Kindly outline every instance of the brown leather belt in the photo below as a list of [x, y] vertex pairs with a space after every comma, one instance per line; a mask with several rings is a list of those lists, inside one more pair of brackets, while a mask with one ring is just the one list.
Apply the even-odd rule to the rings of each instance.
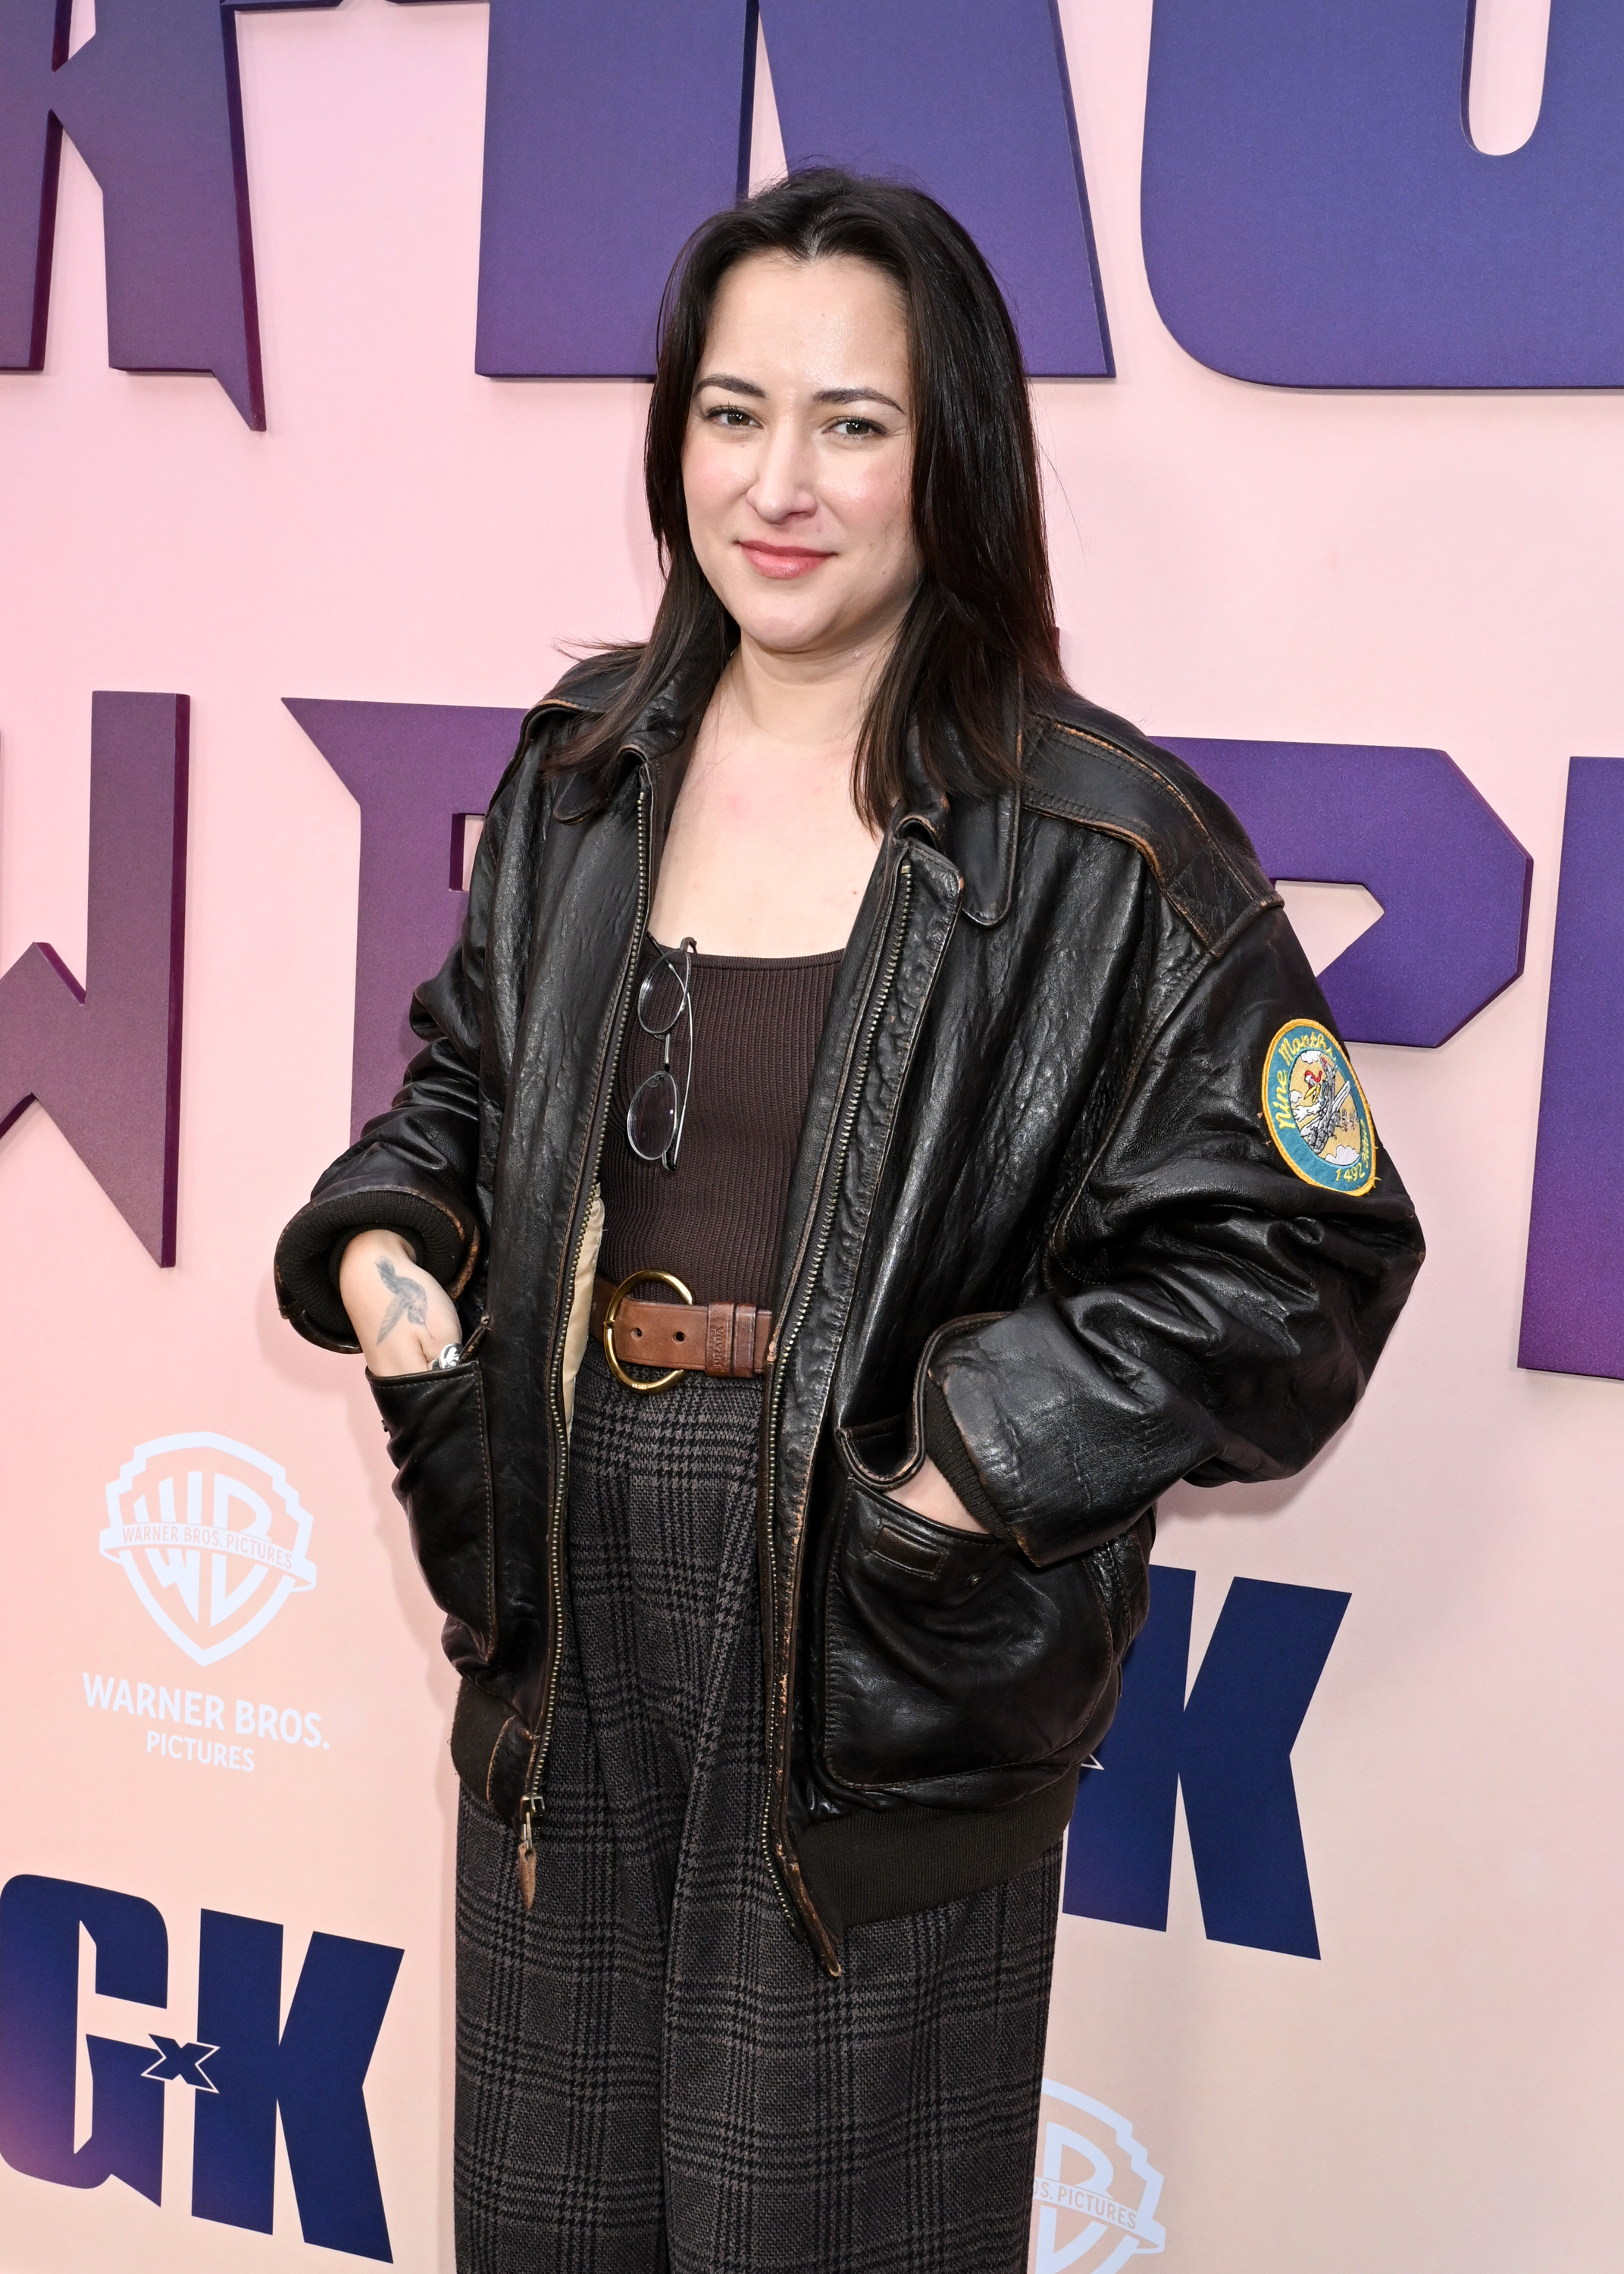
[[[600, 1276], [595, 1279], [590, 1330], [603, 1347], [612, 1371], [625, 1386], [643, 1393], [669, 1388], [682, 1372], [697, 1371], [713, 1377], [743, 1378], [764, 1373], [772, 1327], [771, 1312], [740, 1303], [692, 1304], [688, 1290], [670, 1273], [650, 1271], [635, 1273], [617, 1286]], [[635, 1299], [630, 1289], [655, 1281], [673, 1289], [683, 1299], [675, 1303]], [[625, 1370], [628, 1365], [669, 1369], [654, 1380], [638, 1380]]]

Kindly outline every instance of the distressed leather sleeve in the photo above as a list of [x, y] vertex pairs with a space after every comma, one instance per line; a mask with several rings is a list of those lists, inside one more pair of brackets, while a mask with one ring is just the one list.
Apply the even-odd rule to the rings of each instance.
[[359, 1348], [337, 1290], [337, 1266], [350, 1238], [361, 1229], [390, 1228], [405, 1237], [419, 1262], [455, 1297], [473, 1273], [481, 1242], [478, 1180], [481, 1066], [487, 953], [492, 894], [517, 778], [516, 761], [492, 803], [476, 855], [462, 933], [439, 973], [415, 990], [409, 1014], [411, 1029], [423, 1045], [406, 1067], [403, 1084], [387, 1111], [367, 1123], [359, 1137], [319, 1179], [308, 1204], [287, 1224], [277, 1245], [274, 1273], [282, 1315], [305, 1337], [325, 1348], [349, 1352]]
[[1289, 1168], [1269, 1134], [1261, 1098], [1265, 1061], [1282, 1027], [1301, 1019], [1335, 1028], [1283, 912], [1259, 916], [1169, 1005], [1152, 998], [1139, 1053], [1114, 1119], [1056, 1225], [1045, 1293], [1012, 1312], [937, 1339], [922, 1387], [927, 1439], [956, 1432], [984, 1519], [1040, 1567], [1119, 1534], [1171, 1483], [1283, 1478], [1304, 1465], [1352, 1413], [1425, 1255], [1412, 1202], [1378, 1138], [1376, 1181], [1361, 1197], [1306, 1181]]

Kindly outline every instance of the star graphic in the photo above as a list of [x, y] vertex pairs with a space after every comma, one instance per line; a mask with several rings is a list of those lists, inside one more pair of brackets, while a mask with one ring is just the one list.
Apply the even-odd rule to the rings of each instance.
[[217, 2045], [192, 2043], [182, 2044], [173, 2038], [151, 2032], [151, 2041], [159, 2050], [159, 2059], [141, 2073], [144, 2077], [164, 2082], [178, 2081], [214, 2095], [219, 2090], [204, 2070], [203, 2063], [219, 2049]]

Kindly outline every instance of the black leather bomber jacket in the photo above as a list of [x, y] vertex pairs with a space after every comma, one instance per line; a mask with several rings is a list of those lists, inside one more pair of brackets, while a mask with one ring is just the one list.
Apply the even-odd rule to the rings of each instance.
[[[840, 970], [818, 1057], [785, 1223], [760, 1447], [759, 1534], [769, 1796], [761, 1847], [789, 1918], [836, 1972], [844, 1926], [966, 1894], [1033, 1862], [1064, 1829], [1079, 1771], [1115, 1712], [1122, 1660], [1145, 1612], [1155, 1498], [1170, 1483], [1278, 1478], [1302, 1467], [1352, 1412], [1424, 1254], [1412, 1203], [1388, 1159], [1357, 1196], [1294, 1173], [1265, 1123], [1264, 1064], [1282, 1028], [1331, 1017], [1282, 907], [1235, 819], [1180, 762], [1076, 697], [1026, 720], [1021, 792], [949, 802], [921, 783], [888, 829]], [[278, 1245], [278, 1298], [294, 1326], [329, 1349], [357, 1347], [335, 1288], [335, 1258], [353, 1228], [394, 1225], [458, 1299], [468, 1342], [461, 1366], [375, 1384], [425, 1577], [447, 1615], [446, 1650], [463, 1677], [452, 1745], [463, 1781], [522, 1833], [542, 1804], [561, 1635], [568, 1449], [561, 1391], [565, 1330], [634, 973], [686, 736], [673, 701], [650, 706], [607, 787], [543, 764], [625, 665], [580, 666], [530, 714], [480, 840], [462, 944], [413, 999], [418, 1053], [394, 1103], [329, 1170]], [[886, 1496], [929, 1450], [988, 1528], [984, 1536], [937, 1528]]]

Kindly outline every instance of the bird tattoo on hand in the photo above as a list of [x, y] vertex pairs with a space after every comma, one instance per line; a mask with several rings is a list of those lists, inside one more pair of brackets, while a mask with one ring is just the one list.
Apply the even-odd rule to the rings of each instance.
[[410, 1323], [420, 1326], [426, 1322], [426, 1291], [421, 1284], [400, 1275], [387, 1260], [380, 1260], [376, 1268], [392, 1298], [385, 1314], [376, 1338], [380, 1343], [387, 1338], [403, 1316]]

